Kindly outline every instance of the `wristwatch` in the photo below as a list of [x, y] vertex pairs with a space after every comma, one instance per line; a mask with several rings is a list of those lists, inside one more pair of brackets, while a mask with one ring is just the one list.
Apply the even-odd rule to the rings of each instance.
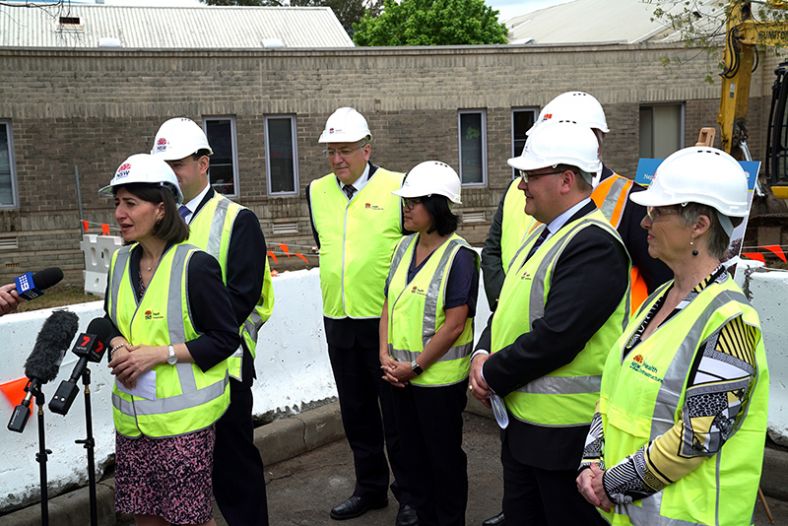
[[420, 375], [423, 371], [422, 367], [418, 364], [416, 360], [414, 359], [411, 363], [412, 372], [413, 372], [415, 376], [416, 376]]
[[167, 362], [168, 364], [173, 366], [177, 364], [177, 355], [176, 355], [174, 347], [171, 345], [168, 346], [168, 351]]

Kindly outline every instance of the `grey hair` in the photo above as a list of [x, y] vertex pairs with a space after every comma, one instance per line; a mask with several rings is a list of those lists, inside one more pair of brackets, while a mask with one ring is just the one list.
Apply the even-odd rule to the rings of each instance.
[[[730, 242], [730, 237], [726, 232], [720, 221], [719, 212], [714, 208], [710, 206], [691, 202], [684, 206], [679, 206], [678, 209], [685, 225], [690, 226], [694, 224], [702, 214], [706, 216], [710, 219], [710, 225], [708, 239], [708, 250], [712, 256], [719, 259], [723, 259]], [[729, 218], [734, 225], [740, 223], [740, 218]]]

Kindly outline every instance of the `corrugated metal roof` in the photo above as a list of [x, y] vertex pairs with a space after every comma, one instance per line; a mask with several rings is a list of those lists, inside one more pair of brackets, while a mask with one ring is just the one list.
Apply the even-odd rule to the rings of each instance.
[[[505, 24], [510, 28], [509, 43], [555, 44], [596, 43], [624, 43], [633, 44], [646, 41], [665, 40], [676, 40], [680, 38], [680, 33], [668, 26], [664, 20], [654, 20], [654, 10], [659, 6], [655, 3], [646, 3], [641, 0], [577, 0], [536, 11], [510, 19]], [[695, 22], [696, 27], [703, 30], [705, 20], [710, 24], [719, 24], [714, 19], [719, 8], [715, 0], [701, 0], [693, 4], [693, 8], [702, 11], [702, 19]], [[677, 2], [677, 6], [664, 7], [679, 14], [685, 6]]]
[[[0, 47], [51, 48], [98, 48], [100, 40], [115, 39], [123, 48], [168, 49], [262, 49], [264, 41], [279, 41], [287, 48], [353, 47], [352, 41], [329, 7], [141, 7], [73, 4], [67, 7], [35, 8], [0, 6]], [[78, 18], [78, 24], [61, 24], [61, 17]]]

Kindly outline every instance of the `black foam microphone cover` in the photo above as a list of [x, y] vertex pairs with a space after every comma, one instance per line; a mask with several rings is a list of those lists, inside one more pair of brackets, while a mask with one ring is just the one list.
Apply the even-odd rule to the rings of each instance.
[[37, 289], [43, 290], [55, 285], [63, 279], [64, 275], [62, 269], [55, 267], [47, 268], [33, 274], [33, 279]]
[[46, 383], [54, 379], [57, 375], [62, 359], [78, 329], [78, 316], [70, 311], [59, 310], [52, 313], [45, 321], [37, 337], [32, 351], [25, 363], [25, 375], [30, 379], [37, 379], [42, 383]]

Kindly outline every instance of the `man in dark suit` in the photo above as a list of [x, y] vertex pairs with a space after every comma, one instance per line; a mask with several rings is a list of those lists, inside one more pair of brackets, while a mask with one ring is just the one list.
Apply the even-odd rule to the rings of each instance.
[[[224, 518], [230, 526], [268, 526], [268, 514], [263, 462], [253, 440], [252, 397], [251, 386], [255, 377], [253, 362], [258, 329], [270, 314], [273, 302], [270, 274], [266, 258], [266, 242], [257, 217], [253, 212], [231, 201], [214, 190], [209, 181], [209, 158], [213, 152], [203, 131], [195, 122], [185, 118], [174, 118], [163, 123], [156, 135], [151, 153], [164, 159], [175, 170], [185, 201], [178, 211], [190, 227], [189, 242], [207, 251], [219, 261], [231, 299], [236, 322], [241, 329], [242, 347], [230, 361], [231, 404], [216, 426], [216, 439], [214, 449], [213, 482], [214, 495]], [[210, 228], [217, 220], [222, 228]], [[198, 357], [208, 362], [210, 357]]]
[[573, 480], [593, 413], [606, 354], [619, 335], [628, 309], [629, 259], [620, 237], [590, 198], [592, 177], [602, 170], [596, 138], [590, 129], [569, 121], [557, 121], [543, 124], [531, 134], [521, 156], [509, 160], [509, 164], [521, 171], [520, 188], [526, 195], [526, 212], [544, 224], [527, 235], [507, 274], [496, 309], [479, 341], [472, 363], [470, 391], [489, 406], [491, 396], [505, 397], [508, 426], [501, 418], [504, 479], [503, 511], [508, 525], [606, 524], [593, 507], [580, 497]]

